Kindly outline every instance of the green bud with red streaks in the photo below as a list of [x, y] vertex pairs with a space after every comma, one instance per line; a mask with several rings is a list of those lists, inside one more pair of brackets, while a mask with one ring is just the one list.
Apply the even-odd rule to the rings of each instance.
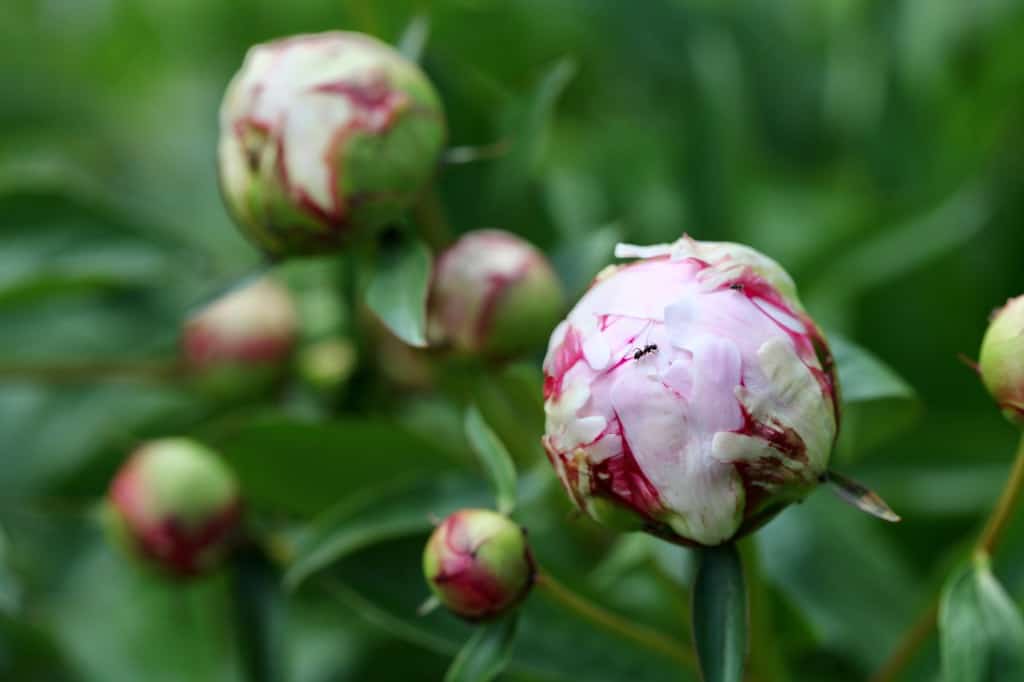
[[251, 48], [240, 71], [229, 84], [221, 107], [219, 157], [221, 188], [229, 210], [247, 237], [273, 258], [333, 251], [401, 216], [436, 171], [446, 134], [444, 115], [438, 95], [422, 71], [389, 45], [359, 33], [337, 31], [287, 37]]
[[529, 592], [535, 579], [536, 567], [527, 542], [525, 530], [503, 515], [493, 511], [481, 509], [465, 509], [452, 514], [437, 527], [427, 543], [423, 558], [424, 573], [431, 590], [450, 611], [467, 620], [480, 621], [495, 618], [519, 604]]
[[198, 443], [186, 438], [168, 438], [144, 443], [125, 462], [111, 483], [106, 511], [108, 527], [115, 539], [133, 556], [169, 575], [180, 578], [194, 577], [212, 571], [225, 559], [236, 540], [241, 518], [239, 487], [234, 475], [215, 453]]

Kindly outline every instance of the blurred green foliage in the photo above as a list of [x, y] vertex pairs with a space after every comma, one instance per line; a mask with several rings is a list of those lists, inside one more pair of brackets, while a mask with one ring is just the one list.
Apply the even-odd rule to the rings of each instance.
[[[387, 364], [408, 380], [416, 356], [397, 358], [369, 339], [350, 385], [330, 402], [293, 384], [254, 404], [218, 404], [136, 371], [112, 380], [96, 378], [110, 363], [139, 367], [174, 354], [181, 321], [194, 307], [260, 266], [260, 256], [233, 229], [218, 196], [214, 155], [220, 94], [250, 44], [282, 35], [340, 28], [361, 30], [414, 46], [429, 26], [421, 60], [446, 102], [452, 147], [499, 145], [497, 158], [448, 166], [440, 176], [434, 216], [457, 232], [492, 225], [526, 236], [550, 253], [569, 290], [577, 294], [609, 259], [615, 241], [668, 242], [681, 234], [746, 242], [779, 260], [794, 275], [809, 310], [830, 331], [871, 350], [880, 361], [841, 341], [848, 417], [836, 464], [882, 493], [905, 521], [885, 527], [820, 492], [766, 527], [746, 551], [760, 550], [752, 666], [758, 680], [858, 680], [877, 667], [962, 554], [1004, 480], [1014, 436], [958, 354], [975, 354], [990, 310], [1024, 289], [1019, 262], [1024, 249], [1024, 1], [656, 0], [441, 0], [433, 2], [349, 0], [5, 0], [0, 9], [0, 434], [0, 678], [16, 680], [237, 680], [242, 676], [226, 574], [187, 586], [164, 584], [128, 565], [106, 547], [92, 515], [111, 475], [130, 447], [147, 437], [188, 432], [221, 450], [242, 478], [254, 517], [299, 589], [279, 594], [285, 678], [297, 680], [439, 680], [472, 629], [445, 614], [414, 615], [427, 593], [417, 563], [431, 514], [494, 501], [463, 428], [463, 404], [474, 401], [520, 470], [517, 511], [546, 570], [602, 605], [675, 637], [688, 638], [689, 565], [684, 552], [644, 537], [617, 537], [574, 517], [541, 453], [538, 357], [497, 374], [462, 365], [445, 368], [433, 394], [396, 381]], [[519, 618], [509, 680], [686, 680], [675, 661], [619, 639], [534, 593]], [[308, 337], [354, 333], [362, 322], [338, 310], [345, 267], [324, 261], [286, 264], [277, 271], [298, 292]], [[1024, 597], [1024, 525], [1015, 522], [992, 569], [1015, 601]], [[940, 666], [933, 639], [906, 679], [933, 680]]]

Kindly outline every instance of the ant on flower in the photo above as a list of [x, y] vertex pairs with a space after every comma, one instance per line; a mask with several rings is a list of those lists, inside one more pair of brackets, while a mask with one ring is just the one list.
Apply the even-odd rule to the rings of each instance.
[[658, 348], [657, 344], [649, 344], [637, 349], [633, 352], [633, 360], [638, 361], [643, 357], [647, 355], [652, 353], [657, 352]]

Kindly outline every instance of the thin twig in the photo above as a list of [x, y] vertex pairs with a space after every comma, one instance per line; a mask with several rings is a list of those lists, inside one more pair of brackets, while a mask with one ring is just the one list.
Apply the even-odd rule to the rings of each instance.
[[560, 583], [547, 573], [541, 571], [537, 576], [536, 586], [551, 598], [583, 618], [636, 644], [669, 657], [689, 668], [694, 668], [696, 663], [692, 654], [677, 642], [665, 636], [653, 628], [633, 622], [589, 601]]

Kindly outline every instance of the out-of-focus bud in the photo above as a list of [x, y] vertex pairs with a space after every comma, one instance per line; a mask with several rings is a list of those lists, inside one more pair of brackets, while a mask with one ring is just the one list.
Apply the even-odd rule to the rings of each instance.
[[222, 190], [228, 207], [247, 236], [268, 254], [277, 257], [326, 252], [399, 217], [434, 173], [445, 138], [445, 122], [439, 98], [422, 71], [389, 46], [369, 36], [345, 31], [287, 37], [251, 48], [242, 67], [227, 88], [220, 115], [219, 165]]
[[354, 347], [349, 341], [339, 338], [331, 338], [315, 342], [303, 348], [298, 357], [298, 369], [302, 378], [315, 389], [322, 392], [332, 392], [346, 382], [355, 368], [356, 354]]
[[790, 503], [804, 497], [825, 473], [837, 432], [838, 398], [832, 359], [822, 334], [800, 305], [792, 279], [778, 264], [744, 245], [700, 242], [684, 237], [676, 243], [649, 247], [618, 246], [616, 256], [640, 260], [606, 269], [552, 335], [544, 367], [547, 423], [544, 446], [573, 503], [596, 520], [624, 529], [641, 529], [679, 544], [716, 545], [758, 528]]
[[432, 344], [449, 344], [459, 352], [503, 356], [521, 352], [541, 343], [562, 312], [563, 295], [560, 283], [549, 262], [537, 248], [515, 235], [499, 230], [477, 230], [466, 234], [437, 258], [430, 294], [428, 331]]
[[132, 554], [176, 577], [185, 578], [202, 574], [215, 568], [226, 556], [237, 534], [241, 513], [238, 485], [234, 476], [217, 455], [196, 442], [183, 438], [170, 438], [150, 442], [139, 447], [124, 464], [111, 484], [106, 513], [109, 528], [116, 540]]
[[978, 369], [985, 386], [1009, 420], [1019, 426], [1024, 426], [1024, 296], [1011, 299], [994, 313], [981, 345]]
[[298, 326], [298, 317], [293, 299], [287, 289], [267, 277], [228, 293], [205, 308], [188, 320], [183, 330], [182, 351], [186, 368], [202, 390], [215, 397], [230, 397], [255, 394], [264, 390], [282, 375], [296, 341]]
[[526, 596], [533, 584], [536, 568], [523, 529], [505, 516], [493, 511], [481, 509], [466, 509], [453, 513], [437, 527], [426, 545], [423, 560], [424, 574], [431, 589], [450, 611], [470, 621], [486, 620], [500, 615], [519, 603]]

